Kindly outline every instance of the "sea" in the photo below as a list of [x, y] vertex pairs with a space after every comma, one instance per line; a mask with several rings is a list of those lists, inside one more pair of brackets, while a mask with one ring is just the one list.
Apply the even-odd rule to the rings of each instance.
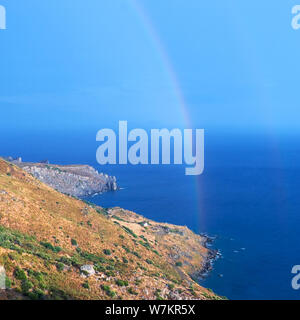
[[299, 235], [300, 219], [300, 137], [293, 135], [278, 135], [240, 134], [236, 136], [232, 134], [215, 136], [206, 133], [205, 152], [205, 170], [201, 176], [185, 176], [185, 165], [98, 165], [95, 158], [97, 146], [94, 133], [79, 135], [58, 133], [40, 135], [27, 133], [20, 136], [13, 135], [7, 136], [0, 135], [1, 155], [22, 156], [24, 161], [37, 161], [48, 159], [51, 163], [64, 164], [78, 163], [92, 165], [99, 171], [116, 176], [120, 190], [97, 195], [86, 199], [104, 207], [119, 206], [136, 212], [148, 218], [158, 221], [187, 226], [195, 232], [206, 234], [214, 238], [212, 248], [220, 250], [222, 256], [214, 262], [212, 271], [199, 281], [200, 284], [229, 299], [300, 299], [300, 291], [293, 289], [291, 283], [293, 276], [291, 272], [293, 265], [300, 265]]

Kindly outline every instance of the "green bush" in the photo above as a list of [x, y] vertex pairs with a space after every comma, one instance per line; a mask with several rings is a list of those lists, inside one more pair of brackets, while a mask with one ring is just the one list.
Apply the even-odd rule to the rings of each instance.
[[39, 243], [47, 249], [54, 251], [54, 247], [51, 243], [47, 242], [41, 242]]
[[72, 264], [72, 260], [69, 258], [62, 256], [64, 257], [61, 257], [59, 261], [64, 264], [68, 266], [71, 266]]
[[81, 254], [82, 251], [80, 247], [76, 247], [76, 249], [77, 253]]
[[62, 248], [58, 246], [56, 246], [54, 247], [51, 243], [47, 242], [41, 242], [39, 243], [47, 249], [57, 253], [63, 250], [62, 249]]
[[95, 265], [94, 266], [95, 270], [99, 272], [105, 272], [106, 270], [104, 266], [97, 264]]
[[90, 288], [88, 281], [85, 281], [82, 285], [83, 288], [88, 289]]
[[161, 294], [160, 296], [161, 290], [159, 289], [157, 289], [154, 294], [155, 294], [157, 300], [164, 300], [161, 296]]
[[169, 290], [173, 290], [175, 286], [174, 284], [168, 284], [168, 286]]
[[105, 255], [111, 255], [111, 250], [107, 249], [104, 249], [103, 252]]
[[5, 280], [5, 285], [6, 289], [9, 289], [11, 286], [11, 281], [7, 276]]
[[23, 270], [18, 267], [15, 270], [14, 274], [15, 274], [16, 279], [21, 280], [26, 280], [27, 278], [26, 274], [25, 274], [24, 270]]
[[110, 289], [110, 287], [106, 285], [102, 285], [101, 287], [103, 291], [104, 290], [109, 297], [114, 298], [116, 295], [116, 293]]
[[108, 265], [107, 267], [106, 265], [106, 270], [110, 270], [111, 271], [115, 270], [115, 266], [113, 265]]
[[135, 238], [139, 238], [138, 237], [132, 230], [125, 226], [123, 226], [123, 228], [124, 230]]
[[115, 273], [112, 271], [106, 271], [105, 274], [107, 277], [115, 277]]
[[149, 259], [146, 259], [146, 262], [151, 265], [153, 264], [153, 261]]
[[64, 269], [64, 264], [60, 262], [58, 263], [57, 263], [56, 267], [58, 271], [63, 271]]
[[122, 280], [118, 279], [117, 281], [116, 279], [116, 284], [121, 287], [124, 286], [128, 286], [128, 281], [124, 280]]
[[41, 300], [45, 298], [45, 295], [43, 291], [39, 289], [35, 289], [31, 292], [27, 293], [28, 297], [33, 300]]
[[182, 262], [178, 261], [177, 260], [176, 265], [177, 267], [181, 267], [182, 266]]
[[33, 288], [33, 283], [31, 282], [27, 279], [26, 279], [22, 281], [21, 287], [23, 294], [25, 294], [29, 292], [29, 290]]
[[141, 258], [140, 254], [134, 251], [131, 253], [134, 254], [136, 257]]
[[122, 248], [128, 253], [130, 253], [130, 249], [127, 247], [123, 245], [122, 244]]
[[73, 246], [77, 246], [78, 245], [76, 240], [75, 239], [71, 239], [71, 243]]
[[127, 289], [128, 293], [134, 295], [138, 295], [138, 294], [134, 289], [130, 287], [130, 288]]

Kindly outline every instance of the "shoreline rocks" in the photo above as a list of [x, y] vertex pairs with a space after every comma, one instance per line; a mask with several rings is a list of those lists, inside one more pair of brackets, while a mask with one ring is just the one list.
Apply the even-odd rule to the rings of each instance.
[[213, 249], [211, 247], [216, 237], [212, 237], [202, 233], [203, 234], [200, 234], [205, 240], [203, 244], [204, 247], [208, 249], [208, 253], [202, 266], [202, 269], [197, 272], [193, 273], [191, 276], [199, 281], [202, 280], [208, 276], [211, 271], [212, 273], [214, 262], [222, 256], [221, 252], [219, 250]]

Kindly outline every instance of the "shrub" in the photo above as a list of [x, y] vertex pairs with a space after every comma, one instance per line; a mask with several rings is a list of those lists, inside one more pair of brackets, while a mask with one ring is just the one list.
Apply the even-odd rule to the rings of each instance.
[[130, 287], [130, 288], [127, 289], [128, 293], [134, 295], [138, 295], [138, 294], [134, 289]]
[[134, 254], [136, 257], [141, 258], [140, 254], [134, 251], [131, 253]]
[[41, 290], [39, 289], [35, 289], [31, 292], [27, 293], [27, 295], [28, 295], [30, 299], [35, 300], [41, 300], [45, 298], [44, 292]]
[[82, 251], [80, 247], [76, 247], [77, 254], [78, 252], [80, 254]]
[[128, 258], [127, 260], [124, 256], [123, 259], [122, 257], [123, 263], [128, 264]]
[[62, 251], [62, 248], [58, 246], [55, 246], [54, 248], [54, 252], [58, 253]]
[[72, 260], [68, 258], [63, 256], [64, 257], [61, 257], [59, 261], [64, 264], [68, 266], [71, 266], [72, 262]]
[[63, 271], [64, 269], [64, 264], [60, 262], [58, 263], [57, 263], [56, 267], [58, 271]]
[[11, 286], [11, 281], [7, 276], [5, 279], [5, 286], [8, 290]]
[[107, 267], [106, 265], [106, 270], [111, 270], [109, 271], [115, 270], [115, 269], [114, 265], [108, 265]]
[[154, 253], [159, 256], [159, 254], [157, 250], [153, 250]]
[[82, 285], [83, 288], [88, 289], [90, 288], [88, 281], [85, 281]]
[[155, 293], [154, 293], [158, 301], [159, 300], [164, 300], [161, 296], [161, 294], [160, 296], [161, 290], [159, 289], [157, 289]]
[[177, 260], [176, 265], [177, 267], [181, 267], [182, 266], [182, 262], [178, 261]]
[[78, 245], [76, 240], [75, 239], [71, 239], [71, 243], [73, 246], [77, 246]]
[[122, 280], [118, 279], [117, 281], [116, 279], [116, 283], [117, 285], [122, 287], [123, 286], [128, 286], [128, 281], [124, 280]]
[[47, 242], [41, 242], [39, 243], [47, 249], [57, 253], [63, 250], [62, 249], [62, 248], [58, 246], [56, 246], [54, 247], [51, 243]]
[[168, 286], [169, 290], [173, 290], [175, 286], [174, 284], [168, 284]]
[[149, 259], [146, 259], [146, 262], [151, 265], [153, 264], [153, 261]]
[[123, 226], [123, 228], [124, 230], [135, 238], [139, 238], [138, 237], [132, 230], [125, 226]]
[[112, 271], [106, 271], [105, 274], [107, 277], [115, 277], [115, 273]]
[[151, 248], [150, 244], [146, 241], [144, 242], [140, 240], [138, 242], [147, 249], [150, 250]]
[[104, 266], [97, 264], [98, 265], [94, 265], [95, 270], [99, 272], [105, 272], [106, 270]]
[[103, 285], [101, 286], [102, 290], [104, 290], [106, 294], [112, 298], [116, 296], [116, 293], [110, 289], [111, 288], [107, 285]]
[[123, 245], [122, 244], [122, 248], [128, 253], [130, 253], [130, 249], [127, 247]]
[[111, 255], [111, 250], [107, 249], [104, 249], [103, 252], [105, 255]]
[[18, 267], [16, 268], [14, 273], [16, 278], [19, 280], [26, 280], [27, 278], [26, 274], [25, 274], [24, 270], [23, 270]]
[[28, 293], [28, 292], [32, 287], [33, 289], [33, 285], [32, 282], [31, 282], [27, 279], [26, 279], [22, 281], [21, 287], [22, 291], [24, 294]]
[[107, 262], [105, 258], [101, 257], [99, 257], [98, 260], [99, 263], [106, 263]]
[[39, 243], [47, 249], [54, 251], [54, 247], [51, 243], [47, 242], [41, 242]]

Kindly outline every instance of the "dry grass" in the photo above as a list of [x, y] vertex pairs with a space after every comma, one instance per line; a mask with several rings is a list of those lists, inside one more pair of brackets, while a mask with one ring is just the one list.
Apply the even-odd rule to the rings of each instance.
[[[196, 299], [218, 298], [213, 294], [201, 287], [190, 278], [189, 274], [200, 269], [208, 250], [203, 247], [203, 239], [185, 227], [159, 223], [148, 220], [134, 213], [118, 208], [110, 209], [107, 215], [104, 209], [94, 206], [60, 193], [47, 186], [15, 166], [0, 159], [0, 221], [2, 240], [0, 244], [0, 264], [4, 265], [11, 283], [11, 290], [5, 293], [1, 292], [0, 298], [22, 298], [71, 299], [142, 299], [172, 298]], [[99, 267], [96, 275], [86, 279], [80, 275], [79, 264], [93, 264]], [[33, 285], [28, 290], [24, 290], [24, 280], [17, 279], [15, 271], [18, 267], [24, 270], [27, 279]], [[59, 271], [57, 265], [63, 256], [72, 262], [70, 266], [62, 265], [65, 269]], [[57, 252], [42, 246], [41, 241], [60, 248]], [[128, 281], [128, 286], [119, 286], [115, 283], [118, 278]], [[176, 267], [177, 260], [183, 263], [182, 267]], [[103, 290], [103, 286], [109, 286], [110, 291]], [[76, 240], [77, 246], [72, 244], [71, 239]], [[147, 221], [148, 226], [144, 227], [141, 223]], [[104, 250], [109, 250], [110, 255], [105, 255]], [[88, 280], [88, 288], [82, 286]], [[39, 277], [43, 278], [42, 285], [40, 282]], [[10, 242], [5, 242], [8, 237]]]

